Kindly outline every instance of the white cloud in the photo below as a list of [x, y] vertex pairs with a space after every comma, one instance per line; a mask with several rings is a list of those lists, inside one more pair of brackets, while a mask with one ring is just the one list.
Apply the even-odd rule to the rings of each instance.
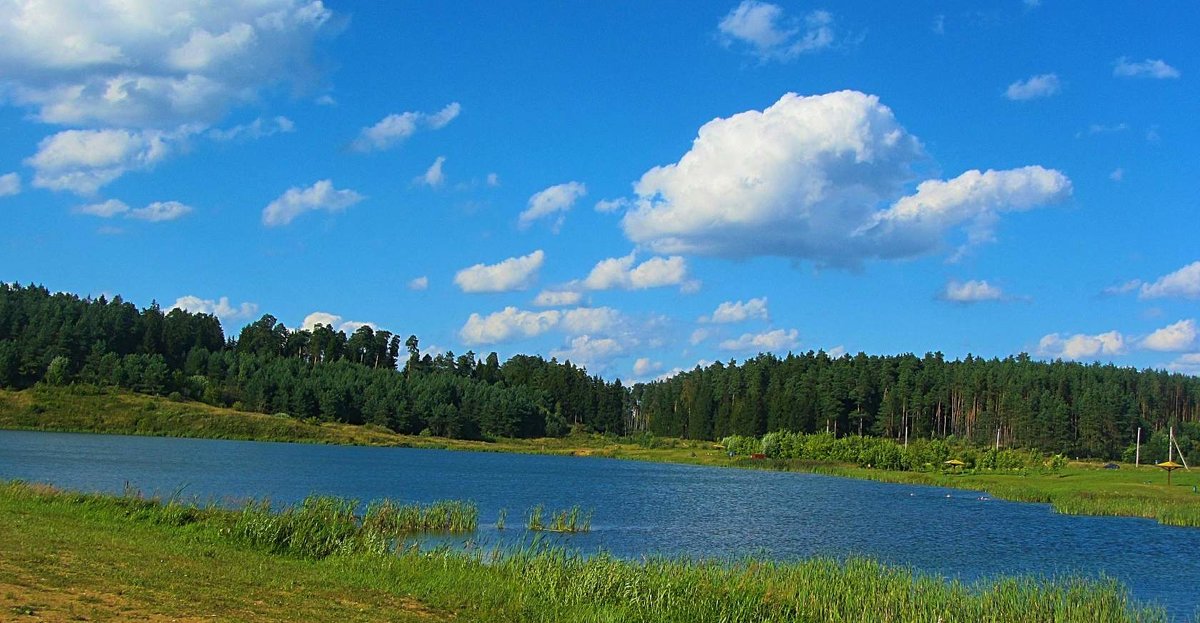
[[706, 340], [710, 336], [711, 332], [707, 329], [701, 328], [696, 328], [689, 337], [689, 343], [694, 346]]
[[578, 199], [586, 195], [586, 185], [576, 181], [571, 181], [549, 187], [531, 196], [528, 202], [528, 207], [519, 216], [518, 224], [522, 228], [527, 228], [537, 219], [556, 214], [558, 218], [554, 227], [556, 231], [565, 218], [565, 213], [570, 210]]
[[[629, 239], [659, 253], [687, 253], [733, 257], [772, 255], [810, 259], [822, 264], [852, 266], [867, 258], [909, 257], [933, 251], [947, 234], [966, 225], [972, 242], [987, 241], [999, 213], [1059, 201], [1070, 194], [1070, 182], [1062, 173], [1036, 166], [1004, 171], [969, 171], [950, 181], [929, 180], [919, 185], [915, 195], [903, 196], [915, 164], [924, 157], [920, 143], [897, 123], [891, 111], [873, 96], [851, 91], [807, 97], [788, 94], [762, 112], [750, 111], [704, 124], [689, 151], [676, 163], [652, 168], [636, 183], [637, 207], [624, 215], [621, 225]], [[895, 201], [891, 207], [878, 211], [877, 207]]]
[[1123, 181], [1125, 173], [1124, 168], [1118, 167], [1109, 174], [1109, 178], [1115, 182], [1119, 182]]
[[581, 307], [564, 311], [561, 316], [562, 324], [562, 329], [569, 333], [575, 334], [588, 333], [609, 333], [619, 328], [623, 322], [620, 312], [610, 307]]
[[367, 325], [373, 329], [377, 326], [370, 322], [346, 320], [341, 316], [325, 312], [318, 311], [308, 314], [301, 323], [301, 329], [312, 331], [317, 324], [328, 326], [336, 331], [340, 331], [350, 334], [359, 328]]
[[599, 201], [595, 204], [594, 208], [596, 212], [605, 213], [613, 213], [627, 208], [632, 205], [628, 198], [618, 198], [616, 199], [607, 199]]
[[308, 188], [292, 187], [266, 207], [262, 213], [262, 223], [269, 227], [286, 225], [302, 214], [309, 211], [323, 210], [331, 212], [340, 212], [362, 201], [364, 197], [355, 191], [347, 189], [335, 189], [331, 180], [327, 179], [316, 182]]
[[216, 122], [234, 104], [254, 101], [265, 88], [285, 82], [303, 86], [318, 73], [310, 60], [318, 34], [336, 29], [335, 15], [316, 0], [263, 0], [245, 3], [213, 3], [205, 0], [94, 2], [86, 0], [31, 0], [0, 4], [0, 56], [11, 101], [35, 109], [41, 122], [77, 126], [170, 127], [190, 123]]
[[837, 359], [843, 357], [847, 352], [843, 345], [839, 345], [831, 348], [826, 351], [826, 353], [829, 357], [833, 359]]
[[646, 357], [636, 358], [632, 370], [635, 377], [643, 377], [651, 373], [661, 370], [663, 365], [662, 362], [654, 361]]
[[114, 199], [110, 199], [100, 203], [81, 206], [74, 210], [78, 213], [105, 218], [110, 218], [120, 214], [127, 213], [130, 209], [128, 205], [119, 200]]
[[1196, 261], [1174, 272], [1159, 278], [1155, 283], [1141, 285], [1140, 298], [1182, 297], [1192, 299], [1200, 298], [1200, 261]]
[[737, 323], [752, 319], [763, 320], [769, 320], [766, 297], [753, 298], [745, 302], [739, 301], [721, 302], [711, 316], [700, 320], [715, 323]]
[[[1100, 124], [1091, 124], [1086, 132], [1086, 135], [1090, 136], [1115, 133], [1126, 131], [1130, 128], [1127, 123], [1122, 122], [1115, 124], [1108, 125]], [[1085, 133], [1077, 133], [1077, 137], [1083, 136]]]
[[225, 129], [211, 129], [205, 135], [217, 141], [252, 140], [272, 136], [276, 134], [295, 132], [295, 123], [283, 116], [277, 116], [269, 120], [259, 118], [248, 124], [244, 124]]
[[19, 174], [15, 172], [0, 175], [0, 197], [18, 195], [21, 190], [21, 180]]
[[1139, 279], [1134, 279], [1123, 283], [1107, 287], [1102, 290], [1102, 294], [1109, 296], [1127, 294], [1140, 288], [1144, 283]]
[[185, 295], [177, 299], [172, 305], [172, 309], [181, 309], [193, 313], [201, 313], [213, 315], [225, 321], [251, 318], [257, 313], [259, 305], [245, 301], [236, 307], [232, 305], [227, 297], [221, 297], [217, 300], [203, 299], [193, 295]]
[[577, 291], [567, 290], [544, 290], [537, 295], [532, 304], [541, 307], [556, 307], [578, 305], [582, 299], [582, 293]]
[[487, 174], [486, 179], [486, 185], [489, 187], [497, 187], [501, 184], [499, 175], [493, 172]]
[[1038, 353], [1045, 356], [1075, 360], [1094, 357], [1101, 355], [1120, 355], [1126, 352], [1126, 341], [1124, 336], [1115, 330], [1095, 335], [1077, 334], [1067, 337], [1055, 333], [1044, 336], [1039, 342]]
[[961, 282], [952, 279], [946, 286], [941, 296], [945, 300], [960, 303], [969, 303], [1003, 299], [1004, 295], [1001, 288], [991, 285], [985, 280], [972, 280]]
[[390, 114], [372, 126], [363, 128], [349, 147], [353, 150], [359, 152], [379, 151], [389, 149], [422, 129], [436, 130], [444, 127], [457, 116], [461, 110], [460, 105], [456, 102], [450, 104], [437, 113], [407, 112]]
[[176, 146], [195, 130], [185, 129], [171, 133], [152, 130], [137, 131], [117, 129], [97, 130], [66, 130], [40, 140], [37, 152], [24, 161], [35, 170], [33, 186], [57, 191], [66, 190], [83, 195], [92, 195], [100, 188], [130, 171], [149, 169], [169, 155]]
[[1051, 73], [1033, 76], [1023, 81], [1016, 81], [1009, 85], [1004, 94], [1006, 98], [1016, 101], [1022, 101], [1053, 96], [1061, 90], [1061, 83], [1056, 74]]
[[945, 15], [939, 14], [934, 16], [934, 18], [931, 24], [931, 30], [936, 34], [941, 35], [945, 34]]
[[429, 285], [429, 280], [427, 276], [420, 276], [413, 279], [408, 282], [408, 289], [416, 291], [422, 291], [427, 289]]
[[423, 175], [419, 176], [415, 181], [420, 184], [426, 185], [430, 187], [440, 187], [445, 182], [445, 175], [443, 171], [443, 165], [446, 159], [444, 156], [439, 156]]
[[628, 325], [618, 310], [606, 307], [596, 308], [583, 307], [566, 310], [529, 311], [510, 306], [486, 316], [473, 312], [459, 332], [459, 337], [468, 345], [500, 343], [516, 339], [536, 337], [552, 330], [558, 330], [576, 336], [582, 334], [612, 336], [611, 333]]
[[635, 266], [635, 253], [623, 257], [606, 259], [597, 263], [583, 282], [584, 287], [594, 290], [603, 290], [615, 288], [630, 289], [641, 289], [684, 284], [687, 274], [686, 261], [681, 256], [661, 257], [653, 257]]
[[1172, 79], [1179, 78], [1181, 74], [1179, 70], [1171, 66], [1160, 59], [1148, 59], [1139, 62], [1131, 61], [1126, 57], [1121, 57], [1114, 62], [1113, 75], [1117, 77], [1132, 78]]
[[506, 259], [496, 264], [488, 265], [480, 263], [458, 271], [453, 282], [458, 285], [463, 292], [473, 293], [486, 292], [503, 292], [527, 289], [536, 279], [537, 274], [544, 262], [544, 252], [539, 249], [528, 255]]
[[528, 338], [540, 335], [556, 327], [561, 319], [561, 312], [554, 310], [539, 312], [524, 311], [511, 306], [483, 317], [477, 313], [472, 313], [463, 327], [459, 330], [459, 336], [465, 343], [470, 345], [499, 343], [518, 338]]
[[804, 53], [818, 51], [829, 47], [833, 44], [834, 36], [832, 28], [833, 18], [829, 12], [820, 10], [810, 12], [801, 20], [786, 16], [781, 6], [757, 0], [744, 0], [721, 19], [717, 27], [725, 45], [740, 44], [762, 61], [788, 61]]
[[175, 220], [184, 216], [193, 211], [191, 207], [176, 201], [154, 202], [142, 208], [132, 209], [126, 204], [119, 200], [111, 199], [100, 203], [85, 205], [75, 208], [75, 212], [103, 218], [110, 218], [120, 215], [130, 218], [154, 222], [161, 222]]
[[1196, 376], [1200, 376], [1200, 353], [1188, 353], [1180, 356], [1166, 366], [1169, 371]]
[[159, 222], [175, 220], [184, 216], [193, 211], [192, 207], [186, 205], [176, 201], [168, 201], [164, 202], [154, 202], [143, 208], [135, 209], [128, 212], [127, 217], [152, 222]]
[[568, 347], [552, 350], [550, 354], [561, 361], [569, 360], [574, 363], [594, 371], [604, 367], [608, 361], [624, 352], [625, 348], [618, 340], [609, 337], [597, 338], [584, 334], [571, 339]]
[[789, 330], [778, 329], [772, 331], [756, 334], [746, 333], [736, 339], [723, 340], [719, 345], [720, 349], [730, 351], [745, 351], [770, 352], [794, 349], [799, 343], [797, 330], [793, 329]]
[[1196, 321], [1188, 318], [1157, 330], [1141, 340], [1140, 345], [1144, 348], [1157, 351], [1177, 352], [1191, 349], [1196, 344], [1197, 332]]

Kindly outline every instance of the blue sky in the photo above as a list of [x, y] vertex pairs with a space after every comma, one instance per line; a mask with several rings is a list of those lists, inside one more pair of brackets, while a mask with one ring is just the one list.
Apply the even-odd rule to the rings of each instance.
[[1196, 115], [1200, 14], [1191, 3], [941, 2], [436, 3], [263, 0], [242, 7], [186, 0], [0, 2], [0, 278], [88, 295], [119, 293], [132, 300], [219, 314], [229, 334], [268, 311], [292, 328], [320, 321], [353, 330], [360, 322], [420, 337], [423, 350], [556, 356], [613, 379], [645, 380], [701, 363], [789, 350], [999, 356], [1016, 354], [1200, 372], [1199, 120]]

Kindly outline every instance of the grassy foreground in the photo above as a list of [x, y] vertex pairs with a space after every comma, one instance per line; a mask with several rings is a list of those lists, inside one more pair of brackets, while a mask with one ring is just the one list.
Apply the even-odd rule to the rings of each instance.
[[283, 510], [305, 518], [293, 523], [293, 541], [316, 544], [313, 535], [335, 535], [336, 548], [278, 550], [237, 529], [248, 511], [200, 508], [137, 498], [69, 493], [38, 485], [0, 482], [0, 620], [25, 621], [443, 621], [904, 621], [1085, 622], [1165, 621], [1162, 611], [1133, 605], [1119, 583], [1015, 578], [967, 586], [861, 560], [817, 560], [795, 563], [658, 560], [631, 562], [601, 556], [587, 559], [560, 551], [420, 550], [410, 547], [381, 553], [377, 541], [362, 538], [365, 519], [348, 532], [335, 529], [337, 509], [324, 505]]
[[731, 457], [711, 442], [665, 439], [633, 441], [593, 436], [541, 439], [504, 439], [493, 441], [472, 441], [400, 435], [379, 427], [307, 422], [288, 417], [243, 412], [191, 402], [179, 402], [122, 391], [77, 387], [63, 388], [41, 387], [20, 392], [0, 390], [0, 428], [334, 444], [375, 445], [481, 451], [593, 456], [663, 462], [801, 471], [881, 481], [977, 490], [1005, 500], [1048, 503], [1059, 513], [1144, 517], [1171, 525], [1200, 527], [1200, 470], [1175, 472], [1169, 488], [1164, 473], [1154, 467], [1123, 465], [1119, 470], [1104, 470], [1096, 463], [1077, 462], [1055, 473], [990, 471], [986, 470], [957, 473], [891, 471], [791, 460], [753, 460], [743, 457]]

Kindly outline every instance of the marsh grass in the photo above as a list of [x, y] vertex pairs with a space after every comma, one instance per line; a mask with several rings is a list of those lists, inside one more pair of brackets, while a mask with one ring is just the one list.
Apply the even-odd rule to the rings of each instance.
[[526, 529], [532, 532], [580, 533], [590, 531], [593, 511], [584, 512], [578, 505], [565, 509], [550, 512], [547, 518], [547, 512], [544, 505], [538, 504], [530, 510], [527, 516]]
[[[529, 621], [716, 621], [745, 622], [956, 621], [1097, 623], [1166, 622], [1164, 611], [1135, 604], [1117, 581], [1068, 578], [1004, 578], [971, 584], [933, 577], [863, 559], [837, 560], [820, 558], [801, 561], [650, 559], [629, 562], [607, 555], [586, 556], [534, 542], [516, 550], [406, 547], [388, 551], [346, 546], [363, 533], [398, 529], [397, 510], [377, 511], [372, 520], [355, 521], [353, 501], [318, 496], [274, 513], [264, 502], [236, 510], [194, 507], [194, 520], [184, 526], [162, 518], [177, 517], [182, 501], [71, 493], [40, 485], [0, 482], [0, 523], [28, 516], [23, 533], [0, 530], [0, 551], [10, 551], [17, 539], [30, 549], [26, 559], [50, 565], [88, 553], [91, 542], [72, 535], [120, 531], [123, 560], [145, 561], [116, 573], [108, 563], [76, 569], [69, 575], [84, 588], [100, 583], [120, 589], [126, 583], [155, 587], [152, 594], [194, 614], [194, 581], [150, 569], [163, 559], [218, 578], [241, 572], [219, 567], [216, 561], [236, 556], [243, 573], [269, 568], [272, 583], [292, 598], [316, 593], [322, 599], [350, 592], [382, 602], [386, 595], [415, 600], [420, 607], [434, 609], [424, 620]], [[219, 581], [204, 589], [206, 609], [227, 612], [232, 603], [248, 607], [262, 599], [260, 579], [242, 582]], [[288, 546], [270, 549], [250, 542], [228, 529], [240, 521], [268, 522], [267, 516], [282, 519], [274, 525], [254, 524], [264, 540]], [[304, 620], [343, 621], [347, 614], [341, 606], [324, 615]], [[395, 613], [384, 610], [355, 620], [390, 620]], [[313, 551], [330, 552], [318, 560]]]

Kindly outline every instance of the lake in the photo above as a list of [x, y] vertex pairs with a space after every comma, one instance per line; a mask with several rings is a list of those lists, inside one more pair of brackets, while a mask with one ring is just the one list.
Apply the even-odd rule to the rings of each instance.
[[760, 556], [783, 560], [815, 556], [865, 556], [934, 574], [968, 580], [1011, 574], [1112, 576], [1126, 583], [1137, 600], [1164, 605], [1175, 619], [1190, 619], [1200, 607], [1200, 529], [1163, 526], [1143, 519], [1059, 515], [1046, 505], [998, 501], [976, 492], [871, 482], [817, 475], [637, 462], [611, 459], [405, 449], [10, 431], [0, 431], [0, 478], [52, 483], [69, 489], [120, 493], [128, 483], [146, 494], [181, 495], [226, 503], [265, 497], [280, 503], [296, 502], [312, 492], [368, 500], [387, 497], [401, 502], [429, 502], [440, 499], [473, 500], [480, 508], [480, 532], [474, 537], [484, 543], [501, 541], [494, 524], [501, 509], [508, 509], [506, 537], [520, 536], [528, 510], [541, 503], [550, 511], [577, 505], [594, 511], [591, 532], [561, 537], [564, 543], [585, 552], [604, 550], [629, 559], [652, 555], [704, 557]]

